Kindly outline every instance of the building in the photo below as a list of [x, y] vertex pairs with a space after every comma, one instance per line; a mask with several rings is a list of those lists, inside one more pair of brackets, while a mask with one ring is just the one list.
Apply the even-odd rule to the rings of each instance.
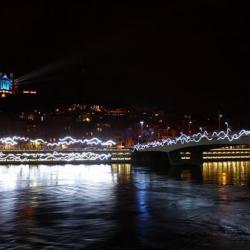
[[8, 74], [6, 73], [0, 73], [0, 93], [1, 97], [6, 97], [6, 95], [11, 94], [13, 94], [14, 88], [13, 73]]

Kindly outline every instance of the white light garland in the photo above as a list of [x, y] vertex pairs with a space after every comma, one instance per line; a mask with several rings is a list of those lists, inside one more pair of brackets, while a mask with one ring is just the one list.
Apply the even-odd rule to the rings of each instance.
[[1, 152], [0, 153], [0, 162], [33, 162], [31, 161], [39, 162], [43, 162], [43, 161], [47, 162], [52, 161], [50, 162], [57, 161], [67, 162], [78, 161], [101, 161], [110, 160], [112, 155], [110, 154], [112, 153], [99, 153], [101, 154], [90, 152], [77, 153], [73, 152], [67, 153], [57, 152], [53, 151], [55, 152], [47, 153], [9, 153], [5, 154]]
[[244, 129], [236, 133], [229, 133], [232, 131], [229, 129], [225, 130], [227, 131], [222, 131], [210, 133], [210, 135], [206, 130], [202, 133], [200, 132], [192, 135], [188, 135], [181, 133], [181, 135], [177, 137], [165, 139], [166, 140], [154, 141], [143, 144], [137, 143], [139, 144], [134, 145], [134, 150], [140, 151], [149, 148], [160, 147], [164, 147], [179, 144], [185, 144], [193, 142], [193, 143], [197, 143], [201, 141], [202, 140], [212, 141], [213, 140], [217, 140], [221, 141], [222, 140], [226, 140], [230, 142], [240, 139], [241, 137], [250, 135], [250, 131]]
[[76, 139], [69, 136], [63, 138], [59, 138], [58, 141], [52, 143], [40, 138], [36, 139], [31, 139], [27, 137], [21, 137], [16, 136], [12, 137], [6, 137], [0, 138], [0, 144], [8, 145], [12, 146], [16, 145], [20, 142], [23, 142], [40, 143], [46, 146], [53, 147], [65, 145], [71, 145], [78, 144], [90, 146], [113, 146], [117, 144], [115, 142], [111, 140], [103, 141], [98, 138], [95, 137], [90, 139]]

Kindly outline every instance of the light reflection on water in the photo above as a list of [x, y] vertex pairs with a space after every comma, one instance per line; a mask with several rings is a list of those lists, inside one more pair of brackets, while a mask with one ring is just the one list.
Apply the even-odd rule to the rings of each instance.
[[246, 249], [246, 242], [250, 242], [250, 215], [249, 211], [250, 199], [250, 162], [212, 162], [191, 168], [178, 168], [168, 171], [164, 169], [159, 170], [142, 166], [132, 166], [128, 164], [96, 165], [59, 165], [49, 166], [45, 165], [33, 166], [26, 165], [12, 166], [0, 166], [0, 249], [166, 249], [166, 245], [171, 249], [212, 249], [217, 248], [234, 249], [238, 247]]
[[112, 185], [113, 178], [110, 174], [110, 165], [91, 165], [87, 166], [77, 165], [69, 165], [61, 165], [49, 166], [45, 165], [33, 166], [25, 165], [2, 167], [0, 169], [0, 175], [4, 177], [0, 182], [0, 190], [5, 190], [20, 189], [30, 187], [42, 186], [53, 185], [76, 185], [82, 182], [90, 184], [94, 182], [98, 185], [102, 185], [104, 183], [108, 185]]
[[203, 177], [204, 183], [215, 183], [221, 185], [226, 185], [230, 184], [239, 185], [249, 185], [250, 183], [250, 162], [248, 161], [231, 161], [227, 162], [209, 162], [203, 163], [202, 169], [203, 173]]

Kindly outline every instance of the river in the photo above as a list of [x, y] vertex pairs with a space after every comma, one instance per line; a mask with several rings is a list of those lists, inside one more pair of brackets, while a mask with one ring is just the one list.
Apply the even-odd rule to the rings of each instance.
[[202, 165], [190, 168], [179, 167], [174, 169], [148, 167], [141, 165], [136, 166], [128, 164], [96, 165], [41, 165], [37, 166], [21, 165], [0, 166], [0, 249], [130, 249], [250, 249], [250, 162], [209, 162]]

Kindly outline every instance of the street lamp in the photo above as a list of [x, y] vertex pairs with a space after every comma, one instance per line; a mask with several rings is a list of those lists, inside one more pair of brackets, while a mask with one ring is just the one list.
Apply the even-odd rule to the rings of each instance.
[[140, 142], [141, 134], [140, 136], [139, 134], [138, 139], [138, 145]]
[[167, 128], [167, 138], [168, 136], [168, 132], [170, 129], [169, 125]]
[[224, 116], [222, 114], [218, 113], [218, 129], [220, 132], [221, 122], [221, 118]]
[[229, 126], [228, 122], [225, 122], [225, 124], [227, 128], [228, 131]]
[[140, 121], [141, 128], [143, 129], [144, 121]]
[[192, 121], [189, 121], [188, 125], [188, 129], [189, 131], [187, 132], [191, 133], [190, 132]]
[[203, 130], [203, 128], [201, 127], [199, 129], [201, 133]]
[[143, 131], [144, 121], [143, 120], [141, 121], [140, 122], [141, 129], [140, 127], [141, 130], [140, 133], [140, 137], [141, 139], [143, 135]]

